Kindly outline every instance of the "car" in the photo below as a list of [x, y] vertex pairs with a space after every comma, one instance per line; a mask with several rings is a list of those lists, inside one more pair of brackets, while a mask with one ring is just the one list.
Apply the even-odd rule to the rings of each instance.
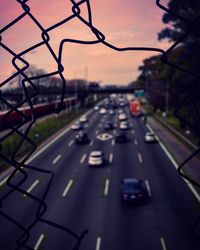
[[77, 122], [75, 123], [71, 126], [72, 131], [73, 130], [82, 130], [83, 129], [83, 125], [79, 122]]
[[135, 203], [140, 202], [147, 201], [149, 197], [149, 194], [146, 182], [136, 178], [126, 178], [121, 181], [121, 200], [124, 202], [131, 203]]
[[109, 115], [115, 115], [115, 111], [112, 109], [109, 110]]
[[112, 121], [107, 121], [105, 124], [104, 129], [106, 130], [110, 130], [114, 129], [114, 125]]
[[128, 122], [126, 121], [122, 121], [121, 123], [120, 121], [119, 128], [121, 130], [128, 130], [129, 128]]
[[119, 109], [118, 112], [118, 114], [120, 114], [124, 112], [122, 109]]
[[115, 136], [115, 141], [120, 143], [123, 142], [121, 143], [126, 142], [128, 141], [127, 135], [125, 131], [118, 131]]
[[99, 109], [99, 106], [95, 106], [94, 109], [96, 111], [100, 110]]
[[92, 151], [89, 156], [88, 161], [89, 168], [90, 167], [94, 167], [103, 166], [105, 162], [105, 160], [104, 153], [101, 151]]
[[144, 139], [146, 143], [154, 143], [158, 142], [156, 135], [152, 132], [147, 132], [145, 135]]
[[125, 113], [120, 113], [118, 117], [118, 118], [120, 121], [124, 121], [128, 118], [127, 117]]
[[84, 123], [88, 122], [88, 118], [86, 116], [82, 116], [80, 119], [81, 124], [82, 123]]
[[75, 143], [78, 145], [86, 144], [90, 142], [89, 141], [88, 134], [82, 131], [80, 131], [75, 137]]
[[125, 105], [125, 104], [122, 100], [119, 104], [120, 107], [124, 107]]
[[107, 112], [105, 108], [101, 108], [99, 112], [99, 113], [103, 115], [107, 113], [105, 112]]

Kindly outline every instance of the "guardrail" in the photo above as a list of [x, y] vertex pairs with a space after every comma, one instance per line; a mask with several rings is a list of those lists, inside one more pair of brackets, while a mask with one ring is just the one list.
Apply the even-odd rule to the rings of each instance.
[[155, 116], [157, 120], [165, 126], [173, 133], [178, 137], [183, 140], [183, 141], [194, 149], [196, 150], [199, 148], [187, 138], [185, 137], [179, 132], [166, 122], [161, 119], [160, 117], [156, 116]]

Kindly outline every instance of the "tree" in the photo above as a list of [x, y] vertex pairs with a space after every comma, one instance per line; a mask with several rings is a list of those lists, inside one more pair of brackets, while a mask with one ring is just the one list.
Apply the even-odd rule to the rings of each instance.
[[[176, 14], [177, 16], [167, 13], [167, 12], [164, 14], [162, 19], [164, 23], [168, 25], [168, 27], [167, 27], [161, 31], [158, 35], [159, 40], [161, 40], [165, 38], [169, 39], [171, 41], [176, 41], [182, 37], [188, 30], [189, 29], [191, 29], [190, 24], [194, 24], [194, 30], [192, 35], [188, 37], [187, 38], [183, 43], [186, 44], [195, 42], [195, 43], [200, 41], [200, 37], [199, 39], [195, 34], [199, 33], [200, 29], [199, 28], [199, 20], [200, 5], [200, 1], [194, 0], [170, 0], [168, 4], [168, 8], [171, 12]], [[176, 17], [178, 16], [182, 18], [180, 18]]]
[[[168, 9], [172, 12], [176, 14], [174, 15], [167, 13], [163, 14], [163, 22], [168, 26], [158, 34], [158, 40], [167, 39], [170, 41], [176, 41], [182, 38], [185, 34], [189, 33], [176, 48], [171, 53], [171, 58], [168, 59], [180, 67], [185, 69], [191, 72], [194, 76], [198, 76], [199, 72], [200, 52], [200, 1], [192, 0], [170, 0], [168, 4]], [[199, 125], [200, 123], [200, 113], [195, 107], [200, 106], [200, 98], [196, 98], [196, 96], [200, 96], [200, 88], [196, 88], [197, 82], [194, 81], [196, 77], [192, 77], [178, 70], [175, 70], [171, 77], [171, 82], [170, 87], [174, 92], [179, 99], [184, 100], [179, 107], [177, 114], [184, 121], [189, 125], [200, 135]], [[198, 111], [195, 114], [194, 110]]]

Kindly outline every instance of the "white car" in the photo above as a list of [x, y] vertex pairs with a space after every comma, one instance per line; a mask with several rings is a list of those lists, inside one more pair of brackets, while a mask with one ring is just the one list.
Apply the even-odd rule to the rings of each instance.
[[119, 104], [120, 107], [124, 107], [125, 105], [125, 103], [121, 101]]
[[124, 112], [122, 111], [124, 110], [120, 109], [118, 110], [118, 114], [120, 114]]
[[103, 165], [105, 161], [104, 157], [104, 153], [101, 151], [92, 151], [89, 156], [88, 161], [89, 168], [90, 167], [94, 167], [101, 166]]
[[75, 123], [71, 126], [72, 131], [73, 130], [82, 130], [83, 128], [82, 124], [79, 122], [77, 122]]
[[152, 132], [148, 132], [144, 135], [146, 136], [144, 138], [145, 142], [149, 143], [147, 142], [157, 142], [157, 140], [156, 135]]
[[109, 110], [109, 115], [114, 115], [115, 114], [114, 110], [110, 109], [112, 110]]
[[105, 108], [101, 108], [99, 112], [101, 112], [99, 113], [103, 115], [106, 114], [106, 112], [107, 112]]
[[129, 127], [127, 121], [122, 121], [121, 123], [120, 121], [119, 128], [121, 130], [128, 130]]
[[88, 120], [86, 116], [82, 116], [80, 119], [81, 124], [82, 123], [86, 123]]
[[122, 121], [126, 120], [127, 118], [126, 114], [124, 113], [120, 113], [118, 117], [119, 120]]
[[100, 110], [99, 109], [99, 106], [95, 106], [94, 109], [96, 111]]

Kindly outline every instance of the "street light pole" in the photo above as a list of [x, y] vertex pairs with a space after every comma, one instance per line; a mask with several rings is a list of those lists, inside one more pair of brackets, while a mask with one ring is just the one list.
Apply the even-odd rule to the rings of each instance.
[[[86, 85], [87, 90], [88, 90], [88, 68], [86, 65], [85, 69], [85, 73]], [[88, 103], [88, 97], [86, 97], [86, 106]], [[87, 92], [88, 92], [89, 91], [87, 91]]]
[[169, 108], [169, 96], [168, 85], [168, 81], [167, 84], [166, 90], [165, 103], [165, 111], [166, 115], [165, 118], [167, 119]]

